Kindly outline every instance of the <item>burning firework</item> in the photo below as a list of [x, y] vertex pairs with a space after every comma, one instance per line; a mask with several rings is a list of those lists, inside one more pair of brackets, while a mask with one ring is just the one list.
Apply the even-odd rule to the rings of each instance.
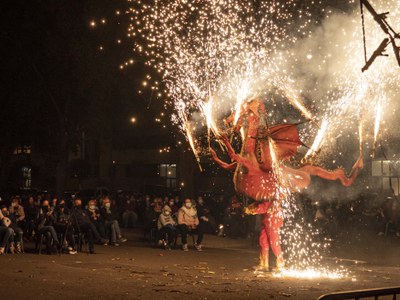
[[375, 155], [375, 151], [377, 142], [378, 135], [380, 130], [381, 121], [382, 117], [382, 100], [380, 99], [379, 98], [376, 104], [375, 111], [374, 134], [374, 139], [373, 148], [373, 152]]
[[291, 87], [287, 85], [284, 85], [280, 87], [283, 89], [284, 96], [285, 95], [292, 105], [296, 107], [307, 119], [313, 121], [315, 118], [306, 108], [297, 95], [297, 93]]
[[322, 145], [323, 144], [327, 129], [328, 129], [328, 123], [326, 119], [324, 119], [319, 130], [312, 146], [308, 151], [305, 156], [305, 158], [309, 157], [309, 156], [313, 155], [319, 151]]
[[281, 271], [274, 273], [273, 274], [274, 277], [281, 278], [289, 277], [293, 278], [312, 279], [319, 279], [323, 278], [334, 279], [341, 279], [347, 277], [348, 277], [348, 275], [346, 271], [341, 271], [343, 272], [337, 271], [321, 270], [317, 270], [313, 268], [310, 268], [302, 270], [290, 269], [285, 269]]

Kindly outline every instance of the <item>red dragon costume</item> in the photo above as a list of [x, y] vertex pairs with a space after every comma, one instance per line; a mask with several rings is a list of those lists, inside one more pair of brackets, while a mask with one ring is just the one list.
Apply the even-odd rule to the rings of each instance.
[[[270, 246], [277, 258], [277, 268], [284, 267], [284, 262], [281, 248], [279, 231], [283, 223], [283, 214], [280, 206], [281, 200], [279, 195], [282, 187], [294, 191], [298, 191], [308, 187], [311, 182], [311, 176], [317, 176], [329, 180], [339, 180], [345, 186], [350, 186], [355, 180], [359, 171], [363, 166], [363, 161], [361, 155], [353, 167], [350, 174], [346, 176], [345, 171], [339, 168], [333, 171], [329, 171], [315, 165], [305, 165], [299, 168], [293, 168], [282, 163], [297, 154], [298, 147], [303, 145], [299, 138], [297, 124], [284, 124], [268, 127], [266, 118], [267, 114], [264, 103], [258, 99], [246, 103], [234, 127], [235, 132], [241, 132], [243, 141], [240, 154], [235, 153], [234, 149], [226, 136], [220, 136], [232, 161], [231, 165], [219, 159], [213, 149], [210, 150], [214, 160], [225, 169], [234, 171], [234, 180], [235, 190], [239, 193], [257, 201], [245, 209], [246, 214], [263, 214], [263, 219], [259, 241], [260, 247], [260, 269], [269, 270], [268, 254]], [[234, 119], [234, 113], [225, 120], [228, 125], [232, 124]], [[278, 175], [276, 167], [277, 163], [279, 168]]]

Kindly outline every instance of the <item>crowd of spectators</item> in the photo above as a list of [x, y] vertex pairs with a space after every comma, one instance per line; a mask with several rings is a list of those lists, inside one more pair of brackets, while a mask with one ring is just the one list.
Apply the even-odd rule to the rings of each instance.
[[[257, 237], [260, 223], [260, 216], [244, 216], [243, 209], [247, 202], [234, 196], [230, 197], [216, 196], [204, 196], [193, 199], [174, 196], [154, 197], [127, 192], [122, 192], [113, 197], [104, 196], [100, 198], [83, 201], [79, 198], [67, 199], [52, 197], [48, 194], [42, 194], [26, 197], [12, 196], [9, 202], [2, 201], [0, 215], [0, 255], [5, 252], [20, 253], [24, 252], [24, 241], [34, 242], [36, 250], [44, 241], [47, 254], [64, 252], [74, 254], [81, 250], [83, 245], [87, 247], [89, 253], [95, 253], [95, 244], [118, 246], [128, 240], [122, 235], [121, 227], [142, 229], [146, 238], [167, 249], [172, 249], [180, 239], [182, 250], [189, 251], [188, 236], [193, 237], [195, 250], [202, 251], [203, 234], [208, 233], [224, 237], [237, 238]], [[373, 201], [362, 195], [354, 199], [312, 199], [304, 194], [298, 194], [296, 201], [299, 215], [305, 223], [315, 225], [324, 237], [334, 239], [339, 237], [342, 233], [355, 228], [375, 231], [378, 235], [389, 234], [400, 236], [400, 203], [395, 197], [388, 197], [383, 201]]]
[[305, 223], [312, 224], [320, 231], [322, 236], [329, 239], [335, 239], [343, 237], [344, 234], [357, 232], [370, 234], [374, 233], [378, 235], [390, 235], [400, 237], [400, 200], [394, 195], [384, 195], [380, 197], [376, 194], [361, 194], [351, 198], [344, 199], [332, 198], [333, 199], [316, 198], [312, 199], [308, 196], [303, 194], [298, 196], [298, 202], [300, 205], [300, 214], [304, 217]]
[[10, 205], [4, 204], [1, 205], [0, 219], [0, 254], [4, 254], [5, 252], [20, 253], [24, 251], [24, 242], [29, 241], [34, 242], [36, 250], [41, 249], [43, 242], [46, 242], [46, 250], [47, 254], [65, 252], [71, 254], [76, 254], [78, 249], [84, 242], [88, 247], [88, 253], [95, 253], [94, 244], [119, 246], [119, 244], [128, 241], [122, 235], [120, 230], [117, 212], [111, 205], [110, 199], [107, 196], [99, 200], [94, 199], [90, 201], [84, 207], [80, 198], [69, 200], [64, 199], [52, 198], [47, 195], [39, 195], [35, 197], [31, 196], [26, 198], [17, 196], [12, 197]]

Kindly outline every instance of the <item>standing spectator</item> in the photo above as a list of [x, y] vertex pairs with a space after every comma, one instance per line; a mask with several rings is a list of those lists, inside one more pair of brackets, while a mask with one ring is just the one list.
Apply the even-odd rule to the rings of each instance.
[[226, 224], [227, 234], [232, 238], [245, 237], [246, 233], [245, 231], [246, 227], [245, 220], [243, 214], [243, 207], [242, 203], [237, 200], [236, 196], [233, 196], [229, 205], [225, 210], [224, 215], [224, 223]]
[[184, 202], [183, 206], [179, 209], [178, 214], [178, 225], [180, 232], [182, 236], [182, 248], [184, 251], [188, 251], [187, 239], [187, 235], [189, 232], [193, 234], [196, 233], [198, 237], [195, 247], [198, 251], [202, 251], [202, 245], [201, 245], [203, 238], [203, 233], [202, 228], [198, 226], [199, 224], [199, 220], [197, 214], [197, 210], [193, 207], [191, 199], [187, 198]]
[[166, 250], [170, 250], [172, 245], [175, 240], [176, 234], [176, 223], [171, 214], [171, 208], [167, 205], [165, 205], [162, 210], [162, 212], [158, 218], [157, 227], [159, 231], [159, 239], [158, 239], [164, 246]]
[[118, 242], [125, 242], [128, 240], [122, 236], [118, 221], [116, 215], [114, 215], [112, 210], [111, 207], [111, 202], [109, 198], [108, 197], [103, 200], [103, 205], [101, 209], [100, 210], [102, 216], [105, 222], [106, 230], [109, 230], [111, 235], [110, 239], [112, 245], [119, 246]]
[[88, 205], [87, 210], [91, 221], [95, 226], [100, 235], [103, 239], [106, 239], [106, 230], [104, 220], [102, 216], [101, 215], [100, 210], [97, 205], [97, 201], [93, 199], [88, 202]]
[[130, 226], [135, 227], [138, 219], [138, 216], [136, 212], [136, 201], [134, 197], [133, 196], [126, 199], [125, 200], [124, 198], [122, 219], [124, 228], [128, 228]]

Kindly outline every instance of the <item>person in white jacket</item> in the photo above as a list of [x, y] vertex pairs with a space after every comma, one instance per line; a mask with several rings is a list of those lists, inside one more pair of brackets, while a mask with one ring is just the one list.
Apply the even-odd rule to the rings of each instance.
[[189, 232], [197, 234], [198, 236], [196, 244], [194, 246], [198, 251], [202, 251], [202, 245], [201, 245], [203, 238], [203, 232], [202, 226], [199, 226], [199, 219], [197, 215], [197, 210], [193, 205], [191, 199], [187, 198], [184, 202], [182, 207], [178, 210], [178, 224], [179, 230], [182, 236], [182, 248], [184, 251], [188, 251], [187, 239], [187, 235]]
[[176, 223], [172, 216], [172, 209], [167, 205], [165, 205], [162, 210], [162, 212], [159, 216], [157, 224], [158, 232], [158, 236], [159, 244], [164, 246], [166, 250], [170, 250], [171, 246], [174, 242], [176, 237]]

